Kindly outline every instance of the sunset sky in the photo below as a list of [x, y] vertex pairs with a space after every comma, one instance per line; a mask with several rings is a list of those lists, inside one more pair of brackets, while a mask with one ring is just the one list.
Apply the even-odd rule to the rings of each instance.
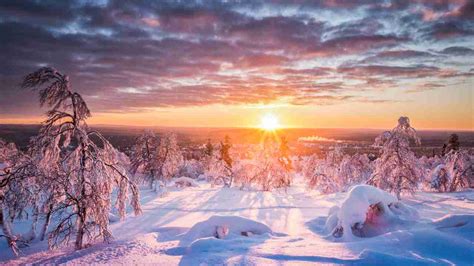
[[0, 2], [0, 123], [39, 123], [46, 109], [40, 109], [36, 93], [18, 88], [22, 77], [42, 66], [51, 66], [70, 76], [73, 88], [83, 95], [92, 112], [89, 124], [168, 126], [238, 127], [258, 126], [262, 117], [270, 113], [277, 117], [282, 127], [387, 128], [395, 126], [398, 116], [409, 116], [415, 128], [457, 129], [474, 130], [474, 1], [453, 0], [397, 1], [292, 1], [242, 1], [237, 2], [193, 1], [7, 1]]

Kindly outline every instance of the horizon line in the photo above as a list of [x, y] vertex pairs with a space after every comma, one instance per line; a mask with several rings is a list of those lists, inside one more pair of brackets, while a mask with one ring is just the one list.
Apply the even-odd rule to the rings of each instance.
[[[94, 124], [86, 124], [90, 126], [101, 127], [119, 127], [142, 128], [154, 128], [158, 129], [160, 128], [167, 129], [165, 128], [186, 129], [250, 129], [263, 130], [257, 126], [194, 126], [173, 126], [141, 125], [136, 125], [114, 124], [98, 124], [92, 123]], [[320, 129], [335, 129], [358, 130], [389, 130], [392, 128], [378, 128], [348, 127], [281, 127], [275, 130], [299, 129], [303, 130]], [[473, 132], [474, 134], [474, 129], [464, 129], [442, 128], [418, 128], [417, 131], [448, 131], [469, 132]], [[0, 126], [5, 125], [13, 125], [36, 126], [41, 126], [41, 123], [0, 123]]]

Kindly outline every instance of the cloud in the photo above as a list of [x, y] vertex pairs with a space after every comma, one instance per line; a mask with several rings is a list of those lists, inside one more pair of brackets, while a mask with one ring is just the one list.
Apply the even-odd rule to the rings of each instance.
[[[473, 72], [466, 71], [466, 61], [473, 59], [473, 41], [472, 1], [394, 1], [388, 4], [377, 1], [251, 1], [242, 3], [202, 1], [35, 1], [7, 1], [0, 3], [0, 35], [2, 39], [2, 52], [0, 56], [0, 73], [2, 80], [0, 87], [0, 114], [37, 112], [37, 100], [27, 92], [19, 90], [18, 85], [24, 75], [42, 66], [53, 66], [70, 76], [73, 87], [85, 97], [94, 112], [136, 111], [142, 108], [196, 106], [219, 104], [258, 104], [284, 101], [296, 105], [315, 104], [327, 105], [358, 101], [368, 103], [387, 102], [381, 92], [405, 82], [418, 81], [444, 84], [440, 79], [464, 79], [472, 76]], [[363, 98], [353, 93], [361, 90], [372, 91], [381, 97]]]
[[434, 90], [436, 89], [445, 87], [445, 85], [437, 83], [425, 83], [417, 85], [413, 88], [406, 90], [405, 89], [405, 93], [416, 93], [421, 92]]

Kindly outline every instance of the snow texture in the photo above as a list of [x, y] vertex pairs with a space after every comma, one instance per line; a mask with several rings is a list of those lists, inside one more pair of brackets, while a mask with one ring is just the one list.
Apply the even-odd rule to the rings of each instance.
[[[417, 192], [413, 195], [408, 195], [400, 202], [409, 210], [415, 210], [420, 216], [416, 223], [400, 226], [395, 230], [388, 231], [373, 237], [357, 238], [358, 241], [341, 242], [331, 238], [326, 238], [325, 223], [330, 223], [326, 214], [338, 213], [347, 199], [351, 199], [344, 208], [354, 206], [362, 209], [354, 214], [360, 218], [351, 218], [352, 222], [364, 220], [362, 215], [370, 204], [382, 199], [387, 205], [395, 198], [375, 189], [362, 186], [349, 192], [323, 195], [307, 189], [303, 180], [297, 180], [286, 192], [282, 191], [263, 192], [259, 191], [241, 191], [237, 188], [212, 187], [208, 184], [172, 191], [165, 197], [159, 197], [151, 190], [142, 190], [141, 197], [143, 214], [135, 217], [130, 209], [125, 220], [112, 223], [109, 227], [116, 239], [109, 244], [99, 243], [77, 252], [70, 248], [63, 248], [51, 251], [47, 251], [47, 243], [38, 241], [23, 249], [22, 257], [14, 258], [4, 241], [0, 241], [0, 264], [12, 265], [25, 264], [124, 265], [150, 264], [161, 265], [277, 265], [351, 264], [362, 265], [412, 265], [445, 264], [471, 265], [474, 260], [474, 191], [450, 193], [433, 193]], [[215, 226], [228, 226], [229, 232], [222, 240], [212, 235]], [[15, 232], [28, 232], [29, 222], [15, 222]], [[262, 235], [239, 236], [237, 232], [257, 229]], [[392, 203], [390, 210], [395, 217], [399, 217]], [[366, 192], [370, 195], [366, 197], [361, 192]]]

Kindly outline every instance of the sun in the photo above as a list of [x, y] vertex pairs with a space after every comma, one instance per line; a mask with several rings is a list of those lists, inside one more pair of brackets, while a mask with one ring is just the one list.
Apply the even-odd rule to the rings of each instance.
[[261, 121], [260, 128], [261, 128], [268, 131], [272, 131], [277, 129], [280, 127], [278, 119], [275, 115], [268, 113], [269, 114], [265, 114], [261, 119]]

